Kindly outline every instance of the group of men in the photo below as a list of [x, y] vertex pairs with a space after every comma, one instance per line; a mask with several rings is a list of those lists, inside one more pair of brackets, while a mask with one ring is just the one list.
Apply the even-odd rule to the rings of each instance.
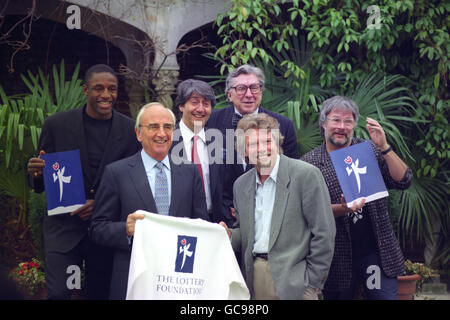
[[[86, 193], [86, 204], [72, 213], [44, 217], [44, 230], [46, 265], [46, 279], [49, 299], [70, 299], [71, 291], [67, 286], [67, 266], [85, 264], [87, 296], [91, 299], [124, 299], [126, 294], [131, 248], [136, 220], [144, 218], [137, 210], [179, 217], [199, 218], [221, 224], [227, 231], [241, 266], [241, 270], [253, 299], [316, 299], [322, 289], [325, 299], [351, 299], [358, 285], [365, 282], [367, 265], [378, 265], [381, 271], [381, 287], [373, 289], [365, 288], [367, 296], [374, 299], [395, 299], [397, 290], [396, 277], [403, 269], [403, 257], [389, 221], [386, 199], [356, 204], [348, 209], [339, 186], [328, 152], [363, 141], [352, 136], [360, 114], [357, 107], [349, 98], [335, 96], [323, 102], [319, 124], [324, 136], [324, 143], [299, 159], [296, 134], [292, 120], [260, 107], [264, 87], [264, 75], [260, 69], [249, 65], [244, 65], [232, 71], [227, 77], [225, 91], [231, 106], [213, 111], [216, 101], [213, 89], [203, 81], [188, 79], [178, 84], [175, 104], [182, 114], [178, 124], [172, 111], [159, 103], [146, 104], [140, 110], [135, 121], [113, 110], [117, 98], [118, 84], [116, 73], [107, 65], [95, 65], [86, 72], [84, 90], [86, 104], [83, 108], [58, 113], [45, 120], [39, 143], [39, 155], [29, 160], [28, 171], [31, 185], [36, 192], [43, 191], [43, 168], [46, 162], [38, 157], [46, 153], [79, 149]], [[411, 171], [388, 145], [384, 131], [376, 120], [367, 118], [367, 129], [384, 179], [388, 188], [407, 188], [411, 180]], [[359, 219], [351, 219], [353, 212], [358, 212]]]

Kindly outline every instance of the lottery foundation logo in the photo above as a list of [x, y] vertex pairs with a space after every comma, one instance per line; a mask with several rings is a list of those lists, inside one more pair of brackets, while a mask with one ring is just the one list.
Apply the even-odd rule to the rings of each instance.
[[360, 174], [366, 174], [367, 172], [367, 166], [360, 168], [359, 167], [359, 158], [358, 160], [357, 158], [355, 162], [353, 162], [351, 157], [347, 156], [344, 160], [344, 162], [348, 165], [350, 165], [350, 167], [346, 167], [346, 170], [349, 177], [352, 173], [354, 173], [356, 180], [358, 188], [358, 193], [360, 193], [361, 185], [360, 178]]
[[197, 237], [191, 237], [183, 235], [178, 235], [177, 248], [177, 252], [175, 264], [175, 272], [189, 273], [193, 273], [193, 267], [195, 258], [195, 254], [197, 239]]
[[70, 183], [71, 181], [71, 176], [64, 176], [65, 168], [64, 166], [61, 170], [58, 162], [55, 162], [52, 167], [56, 173], [54, 171], [53, 176], [53, 181], [55, 184], [58, 179], [59, 183], [59, 193], [60, 197], [59, 201], [61, 202], [62, 201], [63, 191], [63, 184], [66, 183]]

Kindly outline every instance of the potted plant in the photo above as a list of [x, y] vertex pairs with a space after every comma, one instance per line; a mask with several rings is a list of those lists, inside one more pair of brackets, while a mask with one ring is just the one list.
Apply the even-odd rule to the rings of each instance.
[[46, 289], [45, 284], [45, 274], [41, 268], [41, 264], [38, 259], [33, 258], [32, 261], [24, 262], [19, 263], [18, 267], [17, 267], [10, 272], [9, 276], [16, 284], [19, 291], [23, 294], [26, 299], [33, 299], [31, 300], [41, 299], [45, 298], [46, 293], [45, 292]]
[[421, 291], [423, 282], [427, 279], [433, 277], [437, 275], [436, 271], [428, 267], [422, 263], [414, 262], [407, 260], [405, 262], [405, 270], [404, 275], [398, 277], [398, 300], [413, 300], [416, 293]]

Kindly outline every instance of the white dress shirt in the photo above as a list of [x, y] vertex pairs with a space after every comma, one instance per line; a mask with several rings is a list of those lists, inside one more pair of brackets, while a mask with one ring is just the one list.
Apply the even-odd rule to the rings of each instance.
[[[159, 162], [157, 161], [150, 156], [142, 149], [141, 152], [141, 156], [149, 183], [153, 196], [155, 198], [155, 181], [158, 170], [155, 165]], [[171, 192], [171, 174], [170, 161], [167, 155], [161, 162], [163, 163], [164, 167], [164, 172], [166, 173], [168, 185], [168, 190], [169, 206], [170, 208]]]
[[[199, 139], [197, 139], [197, 151], [201, 164], [203, 176], [204, 186], [206, 199], [207, 209], [210, 214], [212, 208], [212, 204], [210, 188], [210, 181], [209, 162], [205, 131], [203, 127], [198, 134]], [[192, 139], [194, 134], [184, 123], [182, 119], [179, 124], [181, 134], [183, 138], [184, 146], [186, 153], [186, 157], [189, 161], [193, 162], [191, 157], [192, 149]]]
[[255, 204], [255, 240], [253, 249], [253, 253], [268, 253], [268, 249], [270, 232], [273, 209], [275, 199], [277, 175], [280, 161], [280, 157], [278, 154], [275, 165], [266, 181], [262, 184], [257, 172], [255, 170], [256, 181]]

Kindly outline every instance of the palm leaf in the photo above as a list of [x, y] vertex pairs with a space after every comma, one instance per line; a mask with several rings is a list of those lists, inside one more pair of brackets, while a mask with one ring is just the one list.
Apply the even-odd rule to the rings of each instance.
[[355, 135], [367, 139], [368, 137], [365, 127], [366, 124], [365, 119], [368, 117], [378, 120], [384, 129], [388, 140], [403, 158], [413, 159], [403, 135], [398, 128], [403, 125], [403, 122], [416, 123], [421, 122], [414, 115], [417, 113], [415, 99], [413, 95], [409, 89], [401, 85], [402, 81], [406, 81], [402, 76], [396, 75], [385, 75], [378, 73], [365, 75], [352, 92], [346, 92], [345, 95], [349, 96], [358, 105], [360, 116], [357, 127], [355, 129]]

